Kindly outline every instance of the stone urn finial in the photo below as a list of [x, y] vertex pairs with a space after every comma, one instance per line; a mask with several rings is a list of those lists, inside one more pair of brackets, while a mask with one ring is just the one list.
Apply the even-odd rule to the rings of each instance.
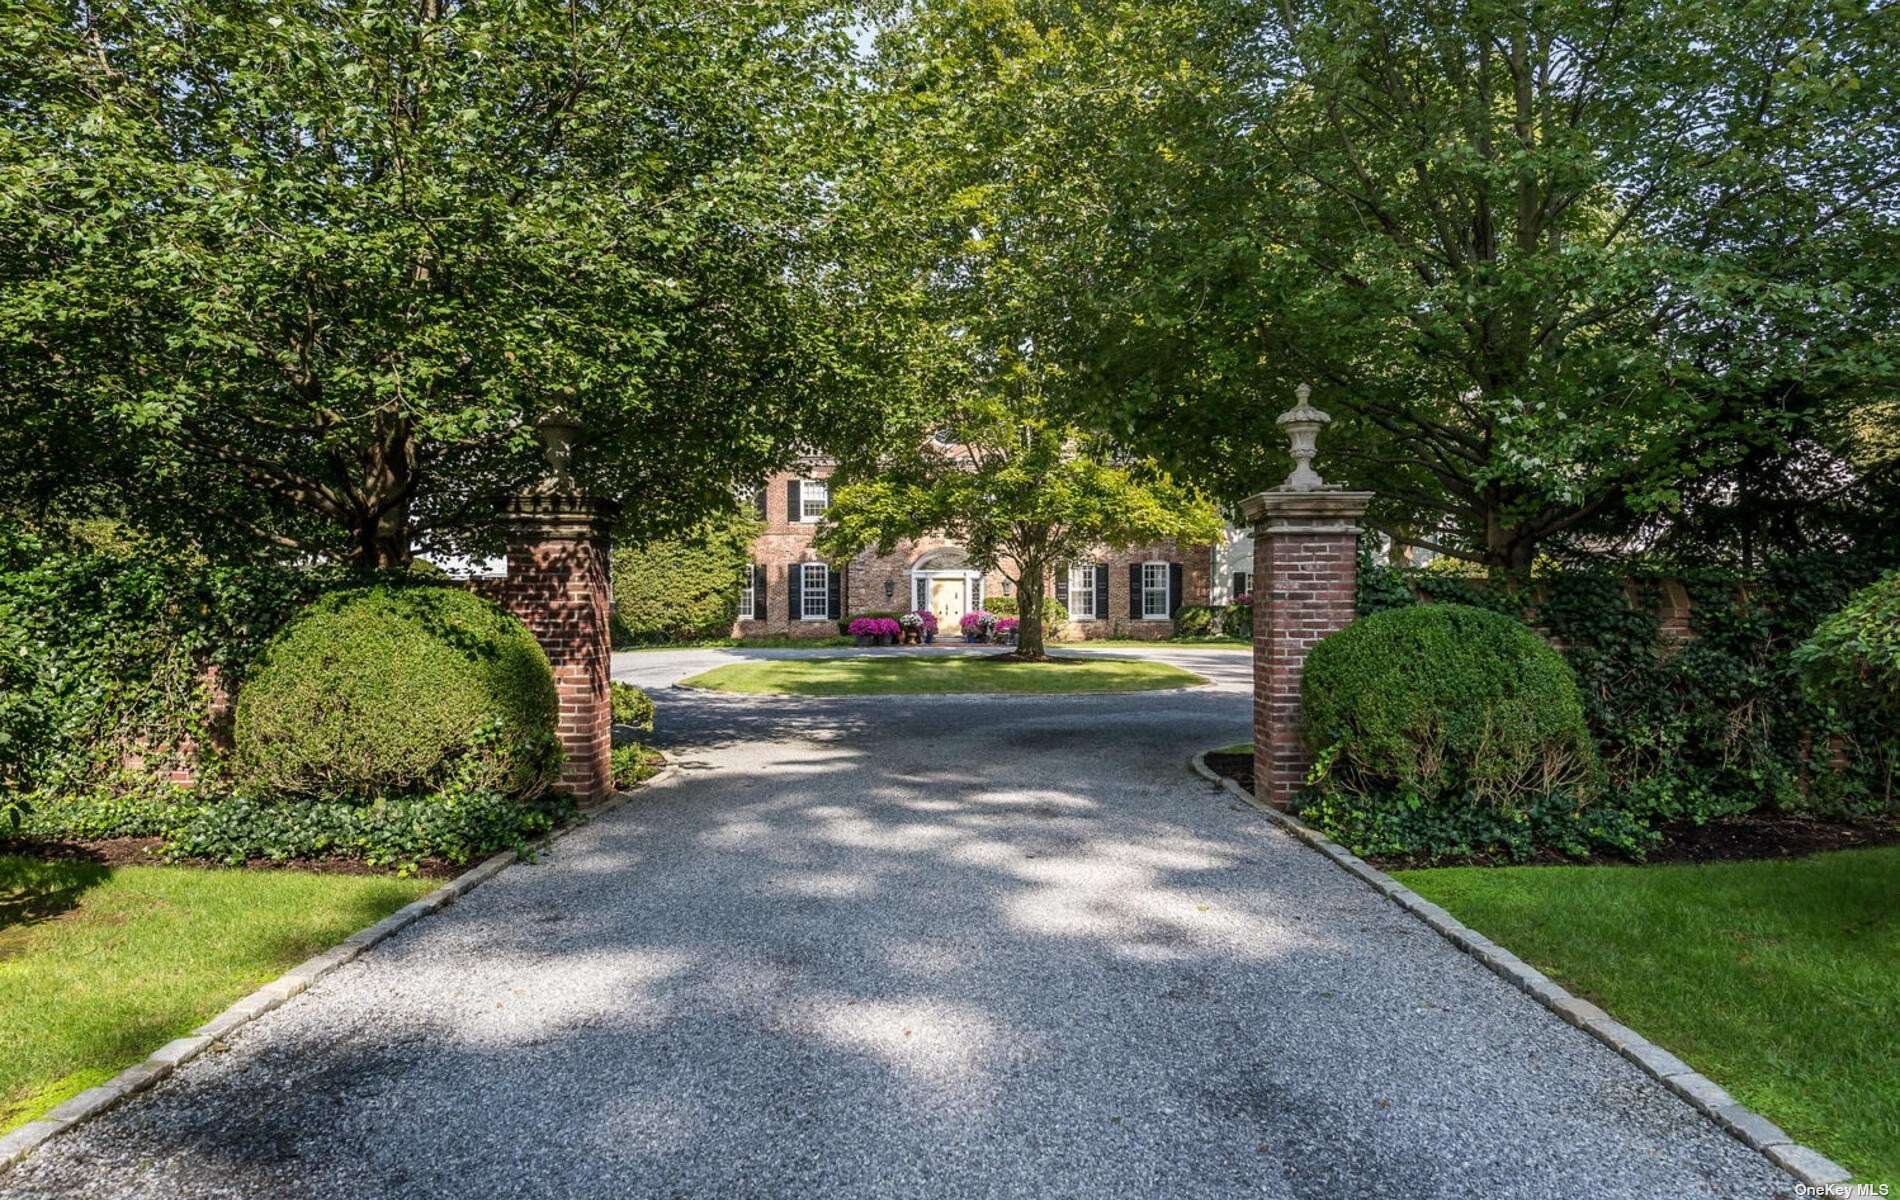
[[1280, 486], [1281, 491], [1316, 491], [1330, 487], [1310, 465], [1316, 451], [1317, 436], [1322, 426], [1331, 420], [1331, 416], [1310, 404], [1311, 387], [1302, 382], [1296, 389], [1297, 405], [1278, 416], [1277, 421], [1287, 435], [1295, 465], [1288, 477]]
[[579, 492], [579, 488], [571, 473], [574, 442], [582, 427], [578, 419], [563, 409], [557, 408], [539, 419], [533, 427], [542, 444], [548, 475], [538, 489], [546, 493], [573, 494]]

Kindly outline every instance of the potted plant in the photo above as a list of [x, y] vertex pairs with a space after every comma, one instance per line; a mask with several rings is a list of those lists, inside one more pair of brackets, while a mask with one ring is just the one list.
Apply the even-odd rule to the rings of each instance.
[[851, 620], [847, 627], [847, 632], [853, 639], [855, 645], [860, 647], [872, 645], [878, 632], [876, 619], [867, 617], [859, 617]]
[[923, 623], [918, 613], [913, 611], [900, 614], [897, 620], [901, 628], [902, 634], [900, 644], [917, 644], [921, 642], [923, 635]]
[[933, 644], [939, 628], [939, 623], [935, 613], [927, 609], [917, 611], [914, 615], [919, 618], [924, 644]]
[[966, 642], [987, 642], [994, 630], [997, 618], [992, 614], [984, 610], [977, 610], [964, 614], [959, 623]]
[[1017, 638], [1018, 618], [1014, 617], [1004, 617], [999, 619], [995, 619], [994, 630], [995, 639], [1000, 643], [1015, 644]]

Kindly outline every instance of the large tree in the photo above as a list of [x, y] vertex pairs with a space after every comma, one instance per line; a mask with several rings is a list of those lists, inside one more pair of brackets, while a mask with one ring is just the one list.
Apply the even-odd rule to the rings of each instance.
[[827, 434], [826, 420], [855, 377], [841, 343], [850, 301], [827, 290], [824, 221], [830, 156], [844, 152], [853, 58], [848, 15], [820, 3], [749, 4], [734, 0], [405, 0], [404, 4], [22, 1], [1, 7], [0, 92], [0, 464], [10, 496], [118, 507], [142, 523], [183, 523], [203, 543], [276, 544], [380, 566], [406, 561], [413, 548], [483, 548], [495, 494], [527, 483], [539, 469], [529, 425], [557, 406], [582, 419], [587, 432], [577, 464], [587, 486], [625, 500], [627, 533], [667, 532], [731, 503], [732, 491]]
[[975, 392], [965, 397], [930, 435], [847, 475], [834, 491], [817, 542], [829, 554], [845, 558], [871, 546], [888, 555], [900, 540], [936, 533], [959, 541], [979, 568], [1000, 571], [1019, 592], [1017, 657], [1034, 660], [1046, 659], [1043, 606], [1051, 574], [1104, 548], [1124, 549], [1169, 538], [1187, 546], [1213, 544], [1222, 533], [1218, 513], [1207, 500], [1147, 464], [1116, 461], [1100, 440], [1048, 415], [1024, 363], [1005, 373], [1013, 388]]
[[1046, 344], [1080, 380], [1067, 390], [1088, 422], [1230, 496], [1273, 482], [1285, 467], [1272, 419], [1302, 379], [1338, 418], [1322, 444], [1328, 475], [1377, 491], [1376, 520], [1400, 536], [1511, 571], [1562, 538], [1618, 532], [1679, 507], [1684, 483], [1727, 472], [1761, 445], [1788, 447], [1896, 386], [1895, 301], [1900, 295], [1899, 23], [1884, 0], [1744, 0], [1743, 4], [1379, 0], [1183, 0], [1114, 4], [942, 1], [914, 6], [905, 26], [953, 48], [934, 69], [944, 91], [959, 93], [971, 158], [988, 163], [985, 187], [1043, 200], [1017, 229], [1050, 247], [1038, 267], [1070, 296], [1061, 337]]

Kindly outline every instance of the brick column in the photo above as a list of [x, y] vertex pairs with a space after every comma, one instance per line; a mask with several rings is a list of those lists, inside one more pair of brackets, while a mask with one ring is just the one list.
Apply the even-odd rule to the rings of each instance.
[[1289, 441], [1294, 468], [1280, 487], [1253, 496], [1242, 503], [1243, 517], [1254, 527], [1254, 679], [1253, 741], [1255, 797], [1284, 810], [1303, 785], [1310, 762], [1301, 727], [1301, 681], [1306, 656], [1318, 642], [1355, 618], [1358, 523], [1373, 495], [1329, 486], [1312, 468], [1318, 433], [1331, 418], [1310, 404], [1311, 389], [1303, 383], [1296, 390], [1297, 404], [1276, 420]]
[[1300, 682], [1306, 657], [1314, 645], [1355, 618], [1358, 521], [1372, 495], [1364, 492], [1283, 490], [1258, 494], [1243, 503], [1243, 515], [1254, 527], [1253, 739], [1255, 794], [1262, 801], [1284, 810], [1303, 783], [1310, 762], [1301, 727]]
[[507, 503], [507, 578], [500, 592], [503, 604], [527, 626], [551, 660], [559, 701], [558, 735], [566, 755], [557, 787], [588, 803], [612, 793], [610, 668], [611, 559], [608, 529], [614, 508], [609, 502], [575, 495], [545, 492], [517, 496]]

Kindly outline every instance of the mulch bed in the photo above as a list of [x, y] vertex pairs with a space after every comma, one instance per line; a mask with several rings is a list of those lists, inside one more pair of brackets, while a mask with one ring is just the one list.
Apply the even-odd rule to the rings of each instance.
[[1686, 863], [1791, 858], [1826, 851], [1875, 847], [1900, 844], [1900, 820], [1829, 821], [1788, 814], [1760, 813], [1734, 819], [1712, 822], [1699, 826], [1689, 822], [1674, 822], [1659, 827], [1665, 842], [1645, 859], [1652, 863]]
[[[1765, 812], [1698, 825], [1684, 820], [1658, 826], [1664, 842], [1642, 861], [1648, 864], [1684, 864], [1793, 858], [1826, 851], [1900, 845], [1900, 819], [1827, 820], [1797, 815]], [[1210, 753], [1205, 757], [1210, 770], [1234, 780], [1251, 794], [1253, 788], [1253, 763], [1251, 755]], [[1513, 864], [1503, 861], [1475, 860], [1475, 865], [1575, 864], [1576, 860], [1553, 854], [1537, 856], [1531, 864]], [[1374, 864], [1388, 870], [1437, 865], [1421, 860], [1381, 859]]]
[[[207, 859], [164, 860], [159, 856], [163, 843], [160, 838], [120, 838], [112, 839], [43, 841], [0, 840], [0, 853], [58, 861], [82, 861], [107, 866], [155, 866], [170, 865], [228, 869], [265, 870], [292, 870], [345, 875], [395, 875], [393, 868], [371, 866], [357, 859], [339, 858], [273, 860], [251, 860], [238, 867]], [[473, 862], [459, 866], [440, 859], [423, 860], [414, 873], [420, 877], [450, 879], [478, 864]]]
[[1206, 765], [1217, 774], [1235, 780], [1249, 795], [1254, 793], [1254, 779], [1253, 758], [1250, 753], [1208, 753], [1205, 757]]

